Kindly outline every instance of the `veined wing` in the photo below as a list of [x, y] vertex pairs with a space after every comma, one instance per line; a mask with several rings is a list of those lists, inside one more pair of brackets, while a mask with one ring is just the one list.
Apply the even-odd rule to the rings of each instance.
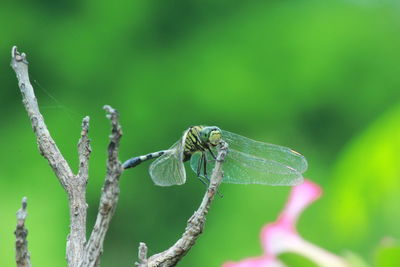
[[[255, 141], [242, 136], [225, 131], [222, 131], [222, 137], [229, 145], [229, 150], [223, 167], [224, 171], [224, 175], [223, 182], [227, 183], [248, 184], [281, 185], [297, 185], [303, 181], [302, 173], [307, 169], [307, 163], [304, 156], [288, 148], [270, 144]], [[209, 152], [207, 152], [207, 173], [209, 177], [215, 164]], [[194, 154], [191, 160], [191, 167], [196, 172], [199, 165], [200, 154]], [[204, 174], [204, 166], [200, 166], [201, 168], [200, 174]]]
[[222, 130], [222, 137], [229, 145], [230, 150], [234, 150], [240, 152], [244, 154], [250, 155], [256, 158], [263, 159], [267, 161], [275, 162], [279, 164], [284, 165], [293, 169], [300, 173], [304, 173], [307, 169], [308, 165], [306, 160], [304, 156], [297, 152], [289, 148], [277, 145], [265, 143], [257, 141], [226, 131]]
[[186, 179], [186, 174], [183, 162], [183, 148], [182, 139], [181, 139], [173, 145], [167, 152], [157, 159], [150, 165], [149, 170], [150, 175], [155, 184], [159, 186], [163, 186], [180, 185], [185, 183]]

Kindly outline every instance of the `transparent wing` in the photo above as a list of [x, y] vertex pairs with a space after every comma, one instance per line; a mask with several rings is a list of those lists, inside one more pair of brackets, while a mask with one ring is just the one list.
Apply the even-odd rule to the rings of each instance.
[[163, 186], [180, 185], [185, 183], [186, 179], [186, 174], [183, 162], [183, 151], [182, 140], [179, 140], [163, 155], [157, 159], [150, 165], [149, 170], [150, 175], [155, 184], [159, 186]]
[[254, 157], [285, 165], [299, 172], [300, 173], [304, 173], [307, 169], [308, 165], [306, 160], [304, 156], [297, 152], [289, 148], [272, 144], [265, 143], [257, 141], [226, 131], [222, 130], [222, 138], [229, 144], [229, 148]]
[[[222, 137], [229, 145], [229, 150], [223, 167], [224, 171], [224, 177], [223, 182], [229, 183], [246, 184], [285, 185], [297, 185], [303, 181], [302, 173], [307, 169], [307, 161], [302, 155], [288, 148], [260, 142], [232, 133], [226, 131], [222, 131]], [[196, 173], [200, 166], [200, 174], [204, 176], [204, 165], [199, 165], [200, 153], [192, 155], [191, 166]], [[206, 153], [207, 161], [207, 168], [206, 172], [209, 177], [215, 164], [209, 152]]]

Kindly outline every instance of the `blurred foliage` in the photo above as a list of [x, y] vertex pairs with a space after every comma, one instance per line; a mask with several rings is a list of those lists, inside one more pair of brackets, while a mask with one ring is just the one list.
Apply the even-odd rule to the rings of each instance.
[[400, 246], [397, 246], [393, 244], [391, 245], [383, 245], [377, 249], [376, 253], [375, 254], [375, 264], [374, 266], [378, 267], [395, 266], [399, 266], [400, 264]]
[[288, 266], [301, 266], [314, 267], [318, 267], [318, 265], [310, 260], [303, 257], [297, 254], [290, 253], [286, 253], [278, 257]]
[[400, 118], [400, 106], [386, 114], [376, 122], [350, 144], [341, 157], [334, 173], [334, 181], [330, 195], [336, 197], [331, 199], [330, 211], [332, 215], [330, 219], [331, 223], [331, 232], [340, 244], [346, 243], [349, 249], [357, 250], [365, 253], [372, 250], [381, 239], [387, 236], [400, 237], [400, 232], [398, 225], [400, 218], [400, 213], [396, 212], [397, 207], [400, 200], [399, 190], [400, 186], [400, 167], [398, 163], [398, 152], [400, 148], [400, 126], [397, 122]]
[[[87, 198], [89, 206], [88, 227], [90, 231], [96, 213], [100, 189], [104, 178], [107, 140], [110, 128], [101, 107], [108, 103], [120, 111], [124, 134], [121, 150], [121, 159], [166, 148], [174, 143], [188, 126], [196, 124], [217, 125], [224, 129], [256, 139], [291, 147], [303, 153], [309, 160], [308, 177], [322, 185], [326, 194], [301, 217], [300, 230], [307, 239], [337, 253], [347, 250], [355, 251], [369, 262], [373, 262], [373, 250], [386, 235], [399, 240], [400, 214], [397, 205], [399, 201], [399, 110], [394, 108], [400, 104], [400, 39], [399, 2], [394, 0], [264, 1], [105, 1], [101, 0], [67, 1], [32, 0], [21, 3], [9, 0], [2, 0], [0, 12], [0, 69], [1, 77], [0, 104], [3, 113], [0, 134], [3, 140], [1, 157], [0, 180], [1, 217], [0, 226], [0, 266], [14, 266], [13, 236], [15, 217], [22, 196], [28, 196], [29, 246], [34, 266], [65, 266], [65, 244], [69, 222], [66, 196], [45, 160], [39, 155], [28, 119], [22, 106], [14, 74], [8, 64], [12, 45], [27, 53], [30, 64], [30, 72], [40, 106], [53, 137], [75, 170], [77, 166], [76, 144], [79, 137], [81, 120], [86, 114], [91, 116], [92, 154]], [[169, 247], [180, 235], [204, 192], [204, 186], [190, 175], [187, 184], [179, 187], [164, 188], [154, 187], [147, 172], [148, 163], [126, 173], [122, 177], [120, 202], [106, 240], [102, 262], [104, 266], [130, 266], [136, 258], [138, 242], [147, 241], [150, 255]], [[279, 187], [222, 185], [223, 199], [216, 199], [209, 215], [205, 232], [193, 249], [182, 262], [182, 266], [217, 266], [227, 260], [236, 260], [260, 253], [258, 235], [262, 225], [274, 219], [285, 202], [289, 188]]]
[[[348, 264], [352, 267], [365, 267], [372, 266], [366, 262], [366, 260], [359, 255], [350, 251], [346, 251], [343, 256]], [[389, 266], [391, 265], [386, 265]]]

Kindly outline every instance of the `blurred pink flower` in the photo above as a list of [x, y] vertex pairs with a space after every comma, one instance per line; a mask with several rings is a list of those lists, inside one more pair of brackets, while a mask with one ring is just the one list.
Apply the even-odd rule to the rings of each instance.
[[308, 258], [316, 263], [320, 266], [333, 267], [338, 267], [347, 266], [343, 259], [305, 240], [297, 233], [296, 224], [299, 216], [304, 209], [320, 197], [322, 193], [321, 189], [318, 185], [307, 180], [303, 184], [293, 187], [288, 201], [284, 209], [279, 216], [277, 221], [264, 226], [261, 232], [261, 240], [264, 252], [264, 255], [259, 257], [246, 259], [236, 263], [230, 262], [224, 264], [223, 267], [272, 267], [283, 266], [285, 265], [276, 258], [281, 253], [289, 252], [296, 253]]

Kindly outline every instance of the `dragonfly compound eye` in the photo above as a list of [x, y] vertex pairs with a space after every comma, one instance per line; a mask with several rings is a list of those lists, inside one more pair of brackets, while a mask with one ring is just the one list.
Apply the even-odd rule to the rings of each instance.
[[213, 145], [215, 146], [216, 145], [220, 142], [221, 138], [221, 131], [219, 129], [215, 129], [210, 132], [209, 138], [209, 142]]

